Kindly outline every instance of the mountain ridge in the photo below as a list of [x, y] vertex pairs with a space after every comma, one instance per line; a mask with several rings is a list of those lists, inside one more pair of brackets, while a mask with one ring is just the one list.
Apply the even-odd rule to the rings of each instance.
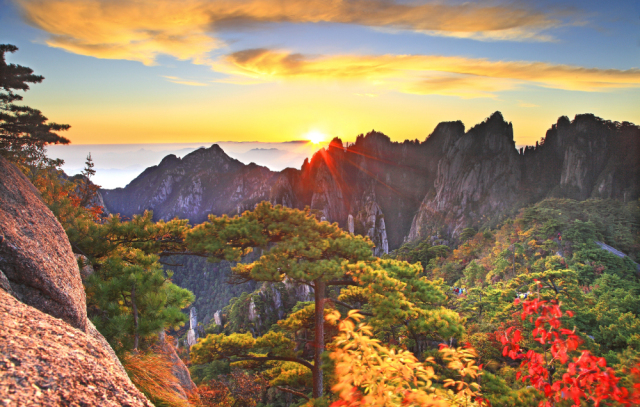
[[564, 115], [547, 131], [542, 143], [516, 149], [512, 124], [506, 121], [500, 112], [495, 112], [483, 122], [466, 130], [461, 121], [439, 123], [424, 141], [392, 142], [388, 136], [374, 131], [357, 137], [355, 142], [345, 144], [338, 138], [306, 160], [300, 169], [289, 168], [276, 172], [252, 163], [247, 165], [231, 158], [217, 145], [197, 150], [180, 159], [169, 154], [158, 166], [149, 168], [123, 189], [101, 190], [106, 207], [111, 212], [127, 216], [153, 209], [155, 219], [188, 218], [192, 224], [204, 221], [208, 215], [239, 214], [263, 200], [296, 208], [307, 206], [318, 211], [321, 217], [353, 232], [370, 236], [376, 245], [375, 254], [381, 255], [400, 246], [403, 242], [438, 235], [454, 239], [464, 227], [481, 227], [494, 224], [509, 211], [547, 197], [564, 197], [582, 200], [593, 197], [629, 200], [638, 198], [640, 179], [640, 127], [627, 122], [610, 122], [589, 114], [577, 115], [572, 122]]

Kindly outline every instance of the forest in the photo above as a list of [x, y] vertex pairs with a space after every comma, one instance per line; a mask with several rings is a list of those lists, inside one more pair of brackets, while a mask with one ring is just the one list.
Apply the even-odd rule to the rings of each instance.
[[[319, 219], [311, 209], [298, 210], [264, 202], [238, 216], [212, 216], [196, 226], [183, 219], [153, 222], [151, 211], [126, 219], [116, 214], [104, 215], [98, 201], [91, 155], [81, 176], [69, 178], [60, 169], [61, 162], [46, 157], [46, 144], [69, 142], [55, 133], [69, 127], [51, 123], [37, 110], [13, 105], [19, 98], [8, 89], [22, 89], [43, 80], [27, 68], [5, 64], [6, 77], [15, 77], [5, 84], [0, 112], [5, 123], [0, 140], [0, 152], [25, 173], [64, 228], [83, 272], [88, 315], [119, 357], [135, 385], [157, 406], [559, 406], [630, 406], [640, 403], [640, 201], [547, 199], [524, 208], [494, 227], [478, 230], [468, 227], [446, 246], [437, 235], [406, 244], [383, 257], [374, 257], [372, 240]], [[160, 333], [174, 333], [169, 346], [177, 345], [197, 387], [185, 401], [175, 393], [171, 362], [157, 345]], [[207, 320], [200, 339], [189, 350], [180, 336], [194, 300]], [[221, 308], [220, 325], [211, 314]], [[199, 276], [191, 280], [184, 270], [192, 270]], [[2, 53], [13, 52], [16, 47], [3, 46]]]

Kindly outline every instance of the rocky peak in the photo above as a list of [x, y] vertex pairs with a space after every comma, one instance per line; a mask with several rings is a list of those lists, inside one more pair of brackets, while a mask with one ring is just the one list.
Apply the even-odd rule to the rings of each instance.
[[[500, 113], [496, 112], [484, 122], [471, 128], [468, 132], [461, 134], [457, 133], [463, 128], [458, 125], [451, 126], [449, 131], [435, 136], [444, 138], [440, 145], [444, 152], [438, 162], [437, 173], [434, 183], [434, 195], [425, 197], [413, 221], [409, 235], [410, 240], [427, 237], [442, 231], [450, 235], [455, 235], [463, 228], [474, 224], [484, 215], [498, 213], [512, 206], [517, 200], [521, 172], [513, 138], [513, 131], [510, 123], [506, 123]], [[440, 131], [449, 130], [443, 127]]]
[[271, 188], [276, 180], [275, 174], [266, 168], [254, 164], [246, 165], [228, 156], [219, 146], [215, 144], [208, 148], [200, 148], [181, 159], [171, 155], [164, 158], [159, 165], [146, 170], [126, 187], [113, 190], [101, 190], [105, 204], [112, 213], [119, 213], [128, 217], [149, 210], [154, 211], [154, 219], [171, 219], [175, 217], [186, 218], [195, 223], [203, 221], [211, 213], [218, 215], [225, 214], [234, 214], [253, 207], [256, 203], [270, 199]]

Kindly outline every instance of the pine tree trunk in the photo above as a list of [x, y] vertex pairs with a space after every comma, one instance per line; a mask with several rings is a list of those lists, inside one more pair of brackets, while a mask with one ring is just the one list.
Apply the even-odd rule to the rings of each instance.
[[318, 398], [322, 397], [323, 391], [323, 387], [322, 356], [324, 349], [324, 308], [326, 283], [318, 279], [314, 281], [315, 307], [315, 331], [314, 352], [313, 383], [313, 397]]
[[131, 296], [132, 308], [133, 312], [134, 324], [134, 350], [136, 351], [138, 350], [139, 342], [139, 332], [138, 325], [139, 327], [138, 316], [138, 312], [136, 304], [135, 293], [135, 283], [132, 287]]

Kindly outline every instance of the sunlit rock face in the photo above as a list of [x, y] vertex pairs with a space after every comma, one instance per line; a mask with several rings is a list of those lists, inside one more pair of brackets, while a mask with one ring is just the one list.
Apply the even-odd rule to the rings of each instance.
[[425, 197], [414, 219], [409, 235], [410, 240], [435, 235], [443, 232], [447, 235], [456, 235], [465, 227], [475, 225], [483, 216], [496, 214], [512, 207], [519, 198], [519, 185], [521, 177], [521, 169], [519, 163], [519, 155], [515, 148], [512, 126], [504, 121], [501, 113], [497, 112], [486, 121], [465, 132], [461, 125], [454, 125], [438, 128], [431, 136], [440, 147], [440, 157], [436, 176], [433, 186], [433, 193]]
[[80, 270], [64, 230], [54, 215], [43, 202], [38, 192], [23, 174], [12, 164], [0, 156], [0, 327], [0, 399], [3, 405], [65, 405], [71, 400], [78, 405], [113, 405], [148, 406], [152, 405], [132, 383], [112, 348], [87, 317], [85, 292], [83, 288], [81, 273], [91, 273], [88, 269]]
[[402, 143], [391, 142], [389, 138], [382, 133], [372, 132], [365, 136], [359, 135], [354, 144], [343, 144], [341, 140], [335, 138], [327, 149], [321, 150], [301, 167], [301, 186], [312, 185], [314, 189], [309, 193], [311, 208], [320, 211], [329, 222], [336, 222], [344, 229], [354, 233], [369, 236], [375, 245], [374, 254], [381, 255], [388, 252], [390, 248], [397, 247], [402, 243], [409, 229], [413, 216], [426, 192], [430, 181], [430, 173], [435, 171], [435, 166], [429, 167], [429, 155], [424, 143], [409, 140]]
[[309, 206], [320, 219], [337, 223], [345, 230], [370, 237], [375, 244], [374, 253], [380, 255], [398, 247], [405, 241], [434, 236], [453, 238], [465, 227], [483, 227], [495, 225], [503, 217], [523, 206], [549, 196], [582, 199], [597, 197], [629, 200], [638, 198], [640, 181], [640, 129], [633, 124], [608, 122], [591, 115], [578, 115], [573, 122], [563, 116], [548, 130], [545, 138], [538, 145], [516, 150], [512, 127], [498, 111], [467, 131], [461, 121], [440, 123], [424, 141], [392, 142], [386, 135], [374, 131], [357, 137], [355, 143], [344, 143], [336, 137], [328, 147], [317, 152], [298, 169], [289, 168], [277, 173], [253, 164], [246, 165], [229, 157], [216, 145], [198, 150], [181, 159], [168, 155], [158, 166], [149, 168], [124, 189], [102, 190], [105, 204], [110, 212], [129, 216], [153, 209], [155, 219], [188, 218], [192, 224], [204, 221], [208, 215], [237, 214], [254, 208], [257, 203], [264, 201], [300, 209]]

